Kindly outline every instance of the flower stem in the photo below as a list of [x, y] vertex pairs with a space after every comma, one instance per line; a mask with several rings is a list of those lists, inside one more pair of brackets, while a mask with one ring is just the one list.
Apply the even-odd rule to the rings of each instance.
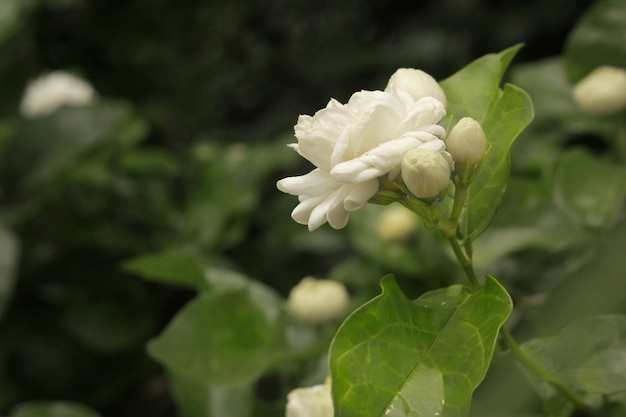
[[511, 334], [505, 327], [501, 327], [500, 333], [513, 355], [528, 369], [536, 375], [542, 380], [548, 383], [552, 386], [577, 408], [585, 412], [590, 415], [593, 415], [593, 411], [587, 405], [570, 387], [524, 351], [519, 346]]
[[459, 263], [463, 269], [466, 275], [470, 282], [472, 290], [475, 290], [480, 286], [476, 276], [473, 268], [471, 259], [464, 253], [457, 239], [453, 236], [448, 238], [448, 240]]

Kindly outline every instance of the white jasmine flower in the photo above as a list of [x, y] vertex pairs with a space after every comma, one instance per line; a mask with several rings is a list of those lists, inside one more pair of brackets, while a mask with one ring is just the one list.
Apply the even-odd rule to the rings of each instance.
[[626, 110], [626, 69], [609, 66], [600, 66], [592, 71], [584, 78], [576, 84], [573, 94], [574, 98], [581, 110], [592, 115], [599, 116], [609, 116]]
[[447, 149], [456, 163], [463, 163], [476, 164], [481, 161], [487, 149], [487, 142], [486, 137], [479, 122], [470, 117], [464, 117], [454, 126], [446, 141]]
[[327, 322], [342, 317], [346, 312], [350, 301], [348, 291], [342, 283], [336, 281], [328, 280], [316, 279], [312, 277], [305, 277], [296, 286], [292, 288], [288, 297], [286, 308], [293, 316], [300, 320], [315, 323], [320, 323]]
[[[442, 101], [432, 96], [420, 96], [416, 88], [409, 92], [400, 88], [411, 83], [394, 81], [388, 91], [362, 91], [355, 93], [345, 105], [332, 98], [325, 108], [316, 112], [314, 116], [301, 115], [295, 127], [295, 135], [299, 142], [289, 145], [317, 168], [303, 176], [285, 178], [277, 182], [277, 186], [281, 191], [298, 196], [300, 203], [292, 213], [293, 220], [301, 224], [307, 224], [310, 231], [327, 222], [335, 229], [343, 228], [347, 224], [350, 213], [363, 207], [378, 190], [378, 178], [388, 173], [393, 180], [398, 173], [403, 155], [410, 149], [425, 148], [444, 153], [445, 145], [441, 139], [445, 134], [445, 130], [437, 124], [445, 114], [445, 107]], [[430, 77], [433, 86], [421, 89], [422, 93], [436, 91], [439, 85]]]
[[77, 106], [84, 105], [91, 103], [95, 97], [95, 91], [89, 83], [69, 73], [62, 71], [54, 71], [38, 78], [30, 82], [26, 89], [20, 105], [20, 110], [23, 116], [30, 118], [40, 117], [52, 113], [60, 107], [64, 105], [73, 105]]
[[432, 198], [436, 197], [448, 187], [454, 163], [449, 154], [435, 151], [428, 149], [415, 149], [406, 153], [402, 161], [401, 169], [403, 181], [411, 193], [418, 198]]
[[317, 385], [311, 387], [294, 389], [287, 395], [286, 417], [333, 417], [334, 413], [331, 392], [330, 380], [328, 378], [326, 383]]
[[404, 242], [417, 230], [417, 219], [416, 214], [411, 211], [407, 208], [401, 205], [393, 204], [384, 208], [381, 213], [378, 219], [377, 231], [381, 240], [388, 242]]

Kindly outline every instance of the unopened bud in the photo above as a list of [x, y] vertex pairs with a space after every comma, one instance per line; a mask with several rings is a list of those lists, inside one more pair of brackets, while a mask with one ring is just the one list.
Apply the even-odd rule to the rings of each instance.
[[609, 116], [620, 112], [626, 110], [626, 70], [620, 68], [609, 66], [600, 66], [592, 71], [575, 86], [573, 94], [574, 98], [581, 110], [589, 114], [596, 116]]
[[464, 117], [454, 126], [446, 141], [446, 146], [447, 150], [457, 164], [476, 164], [481, 161], [487, 149], [487, 140], [480, 123], [470, 117]]
[[381, 213], [378, 219], [378, 235], [381, 240], [388, 242], [405, 242], [415, 231], [417, 229], [416, 214], [405, 207], [400, 205], [392, 205], [385, 208]]
[[331, 392], [330, 380], [328, 378], [326, 383], [304, 388], [297, 388], [291, 391], [287, 396], [286, 417], [333, 417], [334, 412], [333, 407]]
[[419, 198], [433, 198], [437, 196], [449, 186], [453, 162], [445, 157], [443, 153], [438, 151], [427, 149], [417, 148], [407, 152], [404, 156], [401, 165], [402, 178], [409, 191], [415, 196]]
[[444, 92], [435, 79], [425, 72], [417, 69], [407, 68], [400, 68], [391, 76], [385, 89], [386, 92], [395, 91], [406, 91], [416, 100], [421, 98], [430, 96], [440, 101], [445, 107], [446, 103], [446, 97]]
[[293, 316], [300, 320], [315, 323], [324, 323], [342, 317], [346, 312], [350, 302], [348, 291], [342, 283], [336, 281], [319, 279], [311, 277], [305, 277], [296, 286], [291, 289], [287, 302], [286, 308]]

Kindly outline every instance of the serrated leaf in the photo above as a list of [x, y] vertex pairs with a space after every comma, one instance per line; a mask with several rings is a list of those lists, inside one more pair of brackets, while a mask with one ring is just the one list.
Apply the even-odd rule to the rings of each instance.
[[[626, 391], [626, 316], [620, 315], [602, 315], [584, 319], [568, 326], [561, 333], [554, 337], [534, 339], [523, 344], [521, 348], [564, 382], [577, 389], [588, 394], [600, 394], [609, 395]], [[539, 392], [546, 398], [555, 395], [554, 391], [548, 389], [542, 384], [538, 384]]]
[[413, 301], [406, 298], [390, 275], [381, 280], [383, 293], [354, 312], [339, 329], [330, 347], [330, 363], [336, 416], [343, 417], [465, 416], [469, 408], [472, 393], [484, 377], [490, 363], [498, 331], [511, 312], [512, 306], [509, 296], [495, 279], [488, 277], [484, 286], [471, 294], [459, 285], [430, 292]]
[[574, 149], [564, 154], [559, 158], [555, 172], [554, 185], [554, 197], [557, 204], [560, 208], [582, 224], [593, 227], [611, 227], [617, 220], [620, 215], [623, 202], [626, 197], [626, 168], [612, 164], [608, 161], [595, 158], [585, 151], [580, 149]]
[[448, 99], [448, 112], [457, 120], [468, 115], [481, 123], [491, 149], [476, 179], [471, 186], [466, 228], [469, 240], [474, 240], [486, 229], [495, 213], [506, 188], [510, 167], [510, 148], [517, 137], [533, 118], [534, 114], [530, 97], [521, 89], [511, 84], [505, 85], [504, 90], [500, 89], [499, 84], [506, 69], [521, 46], [517, 45], [498, 54], [489, 54], [473, 62], [441, 83]]
[[581, 19], [569, 36], [566, 42], [564, 53], [567, 74], [570, 81], [575, 83], [581, 79], [598, 66], [609, 65], [626, 68], [626, 14], [626, 3], [622, 0], [603, 0], [595, 3]]
[[208, 291], [202, 293], [183, 308], [160, 335], [148, 344], [149, 354], [171, 371], [201, 384], [223, 385], [237, 383], [257, 377], [274, 362], [284, 347], [284, 327], [278, 297], [260, 290], [259, 286], [248, 288]]

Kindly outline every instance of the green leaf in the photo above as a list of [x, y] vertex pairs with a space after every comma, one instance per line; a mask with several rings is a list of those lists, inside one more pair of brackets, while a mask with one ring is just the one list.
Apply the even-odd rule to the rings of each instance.
[[488, 226], [495, 214], [507, 186], [510, 168], [510, 150], [514, 141], [524, 128], [529, 124], [533, 117], [533, 110], [530, 98], [522, 89], [508, 83], [483, 122], [483, 128], [491, 146], [489, 154], [485, 160], [476, 179], [472, 184], [469, 202], [468, 224], [467, 229], [470, 240], [476, 239]]
[[195, 256], [189, 253], [182, 251], [169, 251], [161, 253], [146, 255], [131, 259], [126, 261], [122, 264], [122, 268], [126, 271], [137, 274], [146, 279], [197, 289], [205, 285], [204, 272], [200, 260]]
[[561, 155], [557, 163], [554, 181], [554, 196], [559, 207], [574, 218], [585, 225], [598, 228], [607, 227], [614, 225], [621, 213], [622, 204], [626, 195], [626, 169], [620, 166], [616, 166], [606, 160], [601, 160], [592, 156], [582, 149], [575, 149]]
[[595, 3], [581, 19], [569, 36], [566, 42], [564, 53], [567, 74], [570, 81], [577, 82], [598, 66], [603, 65], [609, 65], [626, 68], [626, 14], [626, 3], [622, 0], [603, 0]]
[[503, 90], [498, 87], [506, 69], [521, 46], [517, 45], [498, 54], [489, 54], [471, 63], [441, 83], [448, 99], [448, 112], [456, 120], [466, 116], [471, 117], [481, 123], [491, 149], [476, 179], [471, 187], [467, 225], [468, 238], [472, 240], [479, 236], [488, 226], [496, 211], [507, 184], [510, 167], [510, 149], [515, 139], [533, 118], [534, 114], [530, 98], [524, 91], [514, 85], [506, 84]]
[[390, 275], [381, 280], [383, 293], [354, 312], [339, 329], [330, 347], [330, 362], [334, 400], [338, 417], [464, 416], [468, 411], [473, 391], [484, 377], [491, 360], [498, 331], [512, 310], [511, 298], [495, 279], [488, 277], [484, 286], [471, 294], [459, 285], [430, 292], [413, 301], [406, 298]]
[[170, 375], [171, 387], [172, 394], [176, 401], [180, 417], [220, 417], [224, 416], [233, 417], [247, 417], [251, 415], [252, 411], [254, 388], [254, 384], [248, 381], [239, 384], [231, 385], [214, 386], [202, 384], [192, 381], [179, 375]]
[[497, 100], [500, 93], [499, 85], [505, 71], [522, 45], [516, 45], [497, 54], [488, 54], [474, 61], [440, 83], [445, 93], [448, 102], [447, 107], [448, 114], [453, 116], [455, 120], [468, 116], [473, 118], [482, 123], [486, 117], [491, 106]]
[[150, 355], [171, 371], [201, 384], [231, 384], [255, 378], [274, 363], [284, 346], [284, 326], [279, 298], [268, 289], [258, 284], [238, 289], [219, 289], [203, 292], [180, 311], [161, 334], [149, 343], [148, 348]]
[[42, 402], [35, 401], [31, 402], [23, 403], [14, 408], [9, 416], [10, 417], [99, 417], [100, 415], [86, 406], [70, 402]]
[[[521, 348], [555, 375], [571, 386], [589, 395], [596, 394], [610, 395], [626, 391], [626, 316], [620, 315], [601, 315], [584, 319], [569, 326], [555, 337], [534, 339], [523, 344]], [[531, 378], [536, 383], [540, 394], [547, 398], [557, 394], [543, 383], [538, 383]]]

